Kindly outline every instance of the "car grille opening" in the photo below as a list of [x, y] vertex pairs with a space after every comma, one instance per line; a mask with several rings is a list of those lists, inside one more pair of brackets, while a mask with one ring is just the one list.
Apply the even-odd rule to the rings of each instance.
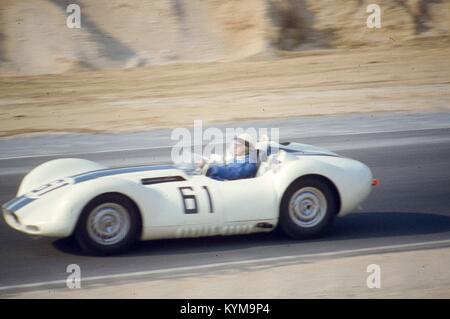
[[19, 225], [20, 225], [20, 221], [18, 217], [15, 213], [8, 210], [4, 208], [3, 207], [4, 216], [5, 214], [5, 219], [9, 219], [13, 221], [15, 223]]

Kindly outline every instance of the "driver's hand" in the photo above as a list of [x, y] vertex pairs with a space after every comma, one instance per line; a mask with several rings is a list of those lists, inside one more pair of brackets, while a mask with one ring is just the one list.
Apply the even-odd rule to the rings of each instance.
[[201, 170], [201, 174], [206, 176], [207, 173], [210, 167], [210, 163], [206, 162], [205, 163], [202, 167]]
[[207, 162], [204, 158], [202, 158], [199, 163], [198, 166], [200, 169], [204, 167]]
[[213, 154], [209, 157], [208, 162], [209, 163], [220, 164], [224, 163], [224, 158], [221, 156], [217, 154]]

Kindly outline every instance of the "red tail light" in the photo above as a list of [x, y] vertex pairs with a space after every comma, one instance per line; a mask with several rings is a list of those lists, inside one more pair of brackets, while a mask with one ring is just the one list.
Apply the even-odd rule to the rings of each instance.
[[371, 184], [375, 187], [380, 185], [380, 181], [377, 179], [373, 179]]

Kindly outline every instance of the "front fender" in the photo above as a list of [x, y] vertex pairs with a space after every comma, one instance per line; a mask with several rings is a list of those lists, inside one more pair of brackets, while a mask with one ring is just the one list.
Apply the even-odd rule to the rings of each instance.
[[17, 209], [7, 210], [8, 207], [14, 208], [18, 206], [5, 204], [3, 208], [6, 222], [15, 229], [33, 235], [51, 237], [66, 237], [71, 235], [75, 229], [81, 213], [85, 207], [91, 200], [100, 195], [107, 193], [119, 193], [128, 197], [136, 204], [141, 214], [143, 225], [147, 225], [150, 215], [144, 213], [144, 210], [148, 211], [152, 208], [144, 203], [161, 203], [163, 199], [158, 191], [149, 189], [134, 181], [112, 176], [99, 179], [87, 181], [77, 184], [70, 184], [52, 191], [43, 196], [32, 199], [24, 196], [15, 199], [15, 201], [19, 201], [23, 198], [27, 199], [27, 204]]
[[67, 203], [66, 211], [68, 212], [67, 218], [69, 219], [72, 226], [70, 232], [72, 233], [85, 206], [93, 199], [100, 195], [107, 193], [119, 193], [131, 199], [136, 205], [140, 211], [143, 225], [147, 223], [148, 216], [143, 213], [146, 208], [145, 202], [148, 202], [152, 196], [156, 197], [159, 195], [154, 193], [150, 190], [145, 188], [140, 184], [133, 181], [116, 177], [105, 177], [101, 179], [88, 181], [78, 184], [73, 185], [71, 190], [63, 196], [62, 200]]

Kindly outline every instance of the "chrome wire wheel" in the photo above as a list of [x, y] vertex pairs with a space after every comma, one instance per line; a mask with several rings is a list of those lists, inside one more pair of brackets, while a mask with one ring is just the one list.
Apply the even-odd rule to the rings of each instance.
[[128, 234], [130, 230], [130, 217], [128, 211], [121, 205], [114, 203], [103, 203], [93, 209], [89, 215], [87, 222], [87, 232], [90, 238], [95, 242], [101, 245], [113, 245], [123, 240]]
[[318, 225], [324, 218], [327, 212], [327, 201], [325, 195], [318, 189], [314, 187], [303, 187], [294, 193], [290, 199], [288, 208], [289, 210], [289, 215], [292, 221], [300, 227], [309, 228]]

